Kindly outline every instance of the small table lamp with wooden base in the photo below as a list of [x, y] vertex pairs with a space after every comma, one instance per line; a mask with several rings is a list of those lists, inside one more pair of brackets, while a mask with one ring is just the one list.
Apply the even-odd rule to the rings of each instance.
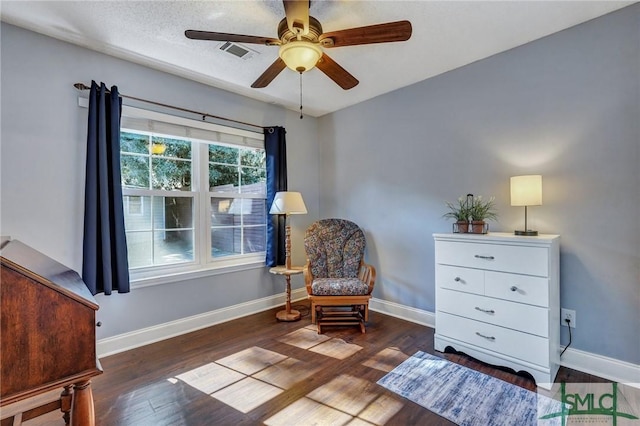
[[307, 210], [301, 195], [299, 192], [282, 191], [275, 194], [274, 200], [269, 213], [272, 214], [285, 214], [285, 265], [271, 268], [268, 272], [279, 275], [284, 275], [286, 279], [286, 308], [276, 314], [277, 319], [283, 321], [295, 321], [300, 319], [300, 312], [296, 310], [291, 310], [291, 288], [290, 283], [291, 275], [299, 274], [303, 272], [301, 267], [291, 267], [291, 241], [289, 219], [289, 215], [294, 214], [306, 214]]

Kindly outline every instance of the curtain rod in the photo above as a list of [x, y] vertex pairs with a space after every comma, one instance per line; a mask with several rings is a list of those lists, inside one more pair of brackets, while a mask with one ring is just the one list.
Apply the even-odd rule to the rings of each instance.
[[[121, 97], [154, 105], [177, 110], [198, 115], [201, 116], [203, 120], [207, 117], [236, 123], [257, 128], [264, 129], [266, 128], [263, 126], [257, 125], [250, 123], [240, 121], [223, 117], [210, 114], [187, 109], [180, 107], [170, 105], [148, 100], [126, 95], [122, 94], [119, 94]], [[72, 86], [81, 91], [84, 90], [90, 90], [90, 87], [82, 83], [76, 83]]]

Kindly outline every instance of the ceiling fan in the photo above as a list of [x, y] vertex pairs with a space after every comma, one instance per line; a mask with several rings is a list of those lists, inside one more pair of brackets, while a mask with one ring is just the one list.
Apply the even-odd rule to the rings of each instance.
[[360, 82], [326, 54], [322, 49], [329, 48], [400, 41], [407, 41], [412, 35], [412, 24], [406, 20], [373, 25], [324, 33], [320, 22], [309, 14], [310, 0], [283, 0], [286, 17], [282, 19], [278, 25], [278, 38], [193, 30], [185, 30], [185, 36], [190, 39], [220, 41], [279, 46], [279, 58], [250, 86], [254, 88], [264, 88], [286, 67], [298, 72], [302, 73], [317, 66], [320, 70], [346, 91], [354, 87]]

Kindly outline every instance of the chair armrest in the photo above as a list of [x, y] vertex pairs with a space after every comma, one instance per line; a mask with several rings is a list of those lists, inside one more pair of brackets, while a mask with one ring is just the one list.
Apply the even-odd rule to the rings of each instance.
[[305, 284], [307, 291], [308, 295], [312, 295], [312, 290], [313, 276], [311, 270], [311, 266], [309, 261], [307, 259], [307, 261], [303, 268], [303, 273]]
[[376, 275], [376, 271], [374, 266], [361, 261], [361, 263], [359, 271], [358, 278], [366, 284], [369, 286], [368, 294], [372, 293], [375, 283]]

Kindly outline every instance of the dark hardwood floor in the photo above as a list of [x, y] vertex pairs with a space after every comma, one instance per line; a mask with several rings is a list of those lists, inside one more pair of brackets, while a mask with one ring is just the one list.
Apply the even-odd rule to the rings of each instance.
[[[334, 348], [339, 354], [358, 349], [354, 353], [341, 359], [283, 342], [286, 338], [308, 331], [289, 334], [311, 324], [309, 314], [296, 322], [278, 322], [274, 316], [279, 309], [274, 309], [101, 359], [104, 374], [94, 379], [93, 384], [97, 424], [102, 426], [117, 425], [245, 425], [282, 423], [283, 416], [289, 416], [283, 423], [304, 424], [296, 419], [310, 409], [298, 404], [311, 393], [318, 394], [334, 385], [337, 393], [344, 391], [369, 393], [391, 404], [379, 409], [388, 413], [377, 412], [378, 424], [401, 425], [448, 425], [452, 423], [374, 383], [390, 369], [419, 350], [438, 355], [531, 390], [535, 390], [535, 384], [528, 379], [496, 369], [464, 356], [433, 352], [433, 329], [371, 311], [366, 334], [361, 334], [357, 327], [327, 328], [324, 336], [343, 340]], [[223, 376], [213, 368], [224, 369], [219, 365], [237, 365], [248, 386], [263, 384], [252, 371], [243, 371], [242, 363], [258, 363], [271, 356], [275, 357], [272, 365], [286, 358], [290, 364], [273, 373], [274, 381], [285, 384], [272, 396], [273, 386], [249, 393], [241, 387], [234, 393], [217, 393], [219, 386], [211, 383]], [[596, 382], [605, 380], [562, 367], [555, 381], [576, 382]], [[262, 392], [267, 395], [264, 403], [254, 403], [253, 398]], [[294, 304], [308, 314], [308, 306], [303, 302]], [[298, 413], [291, 407], [299, 407]]]

